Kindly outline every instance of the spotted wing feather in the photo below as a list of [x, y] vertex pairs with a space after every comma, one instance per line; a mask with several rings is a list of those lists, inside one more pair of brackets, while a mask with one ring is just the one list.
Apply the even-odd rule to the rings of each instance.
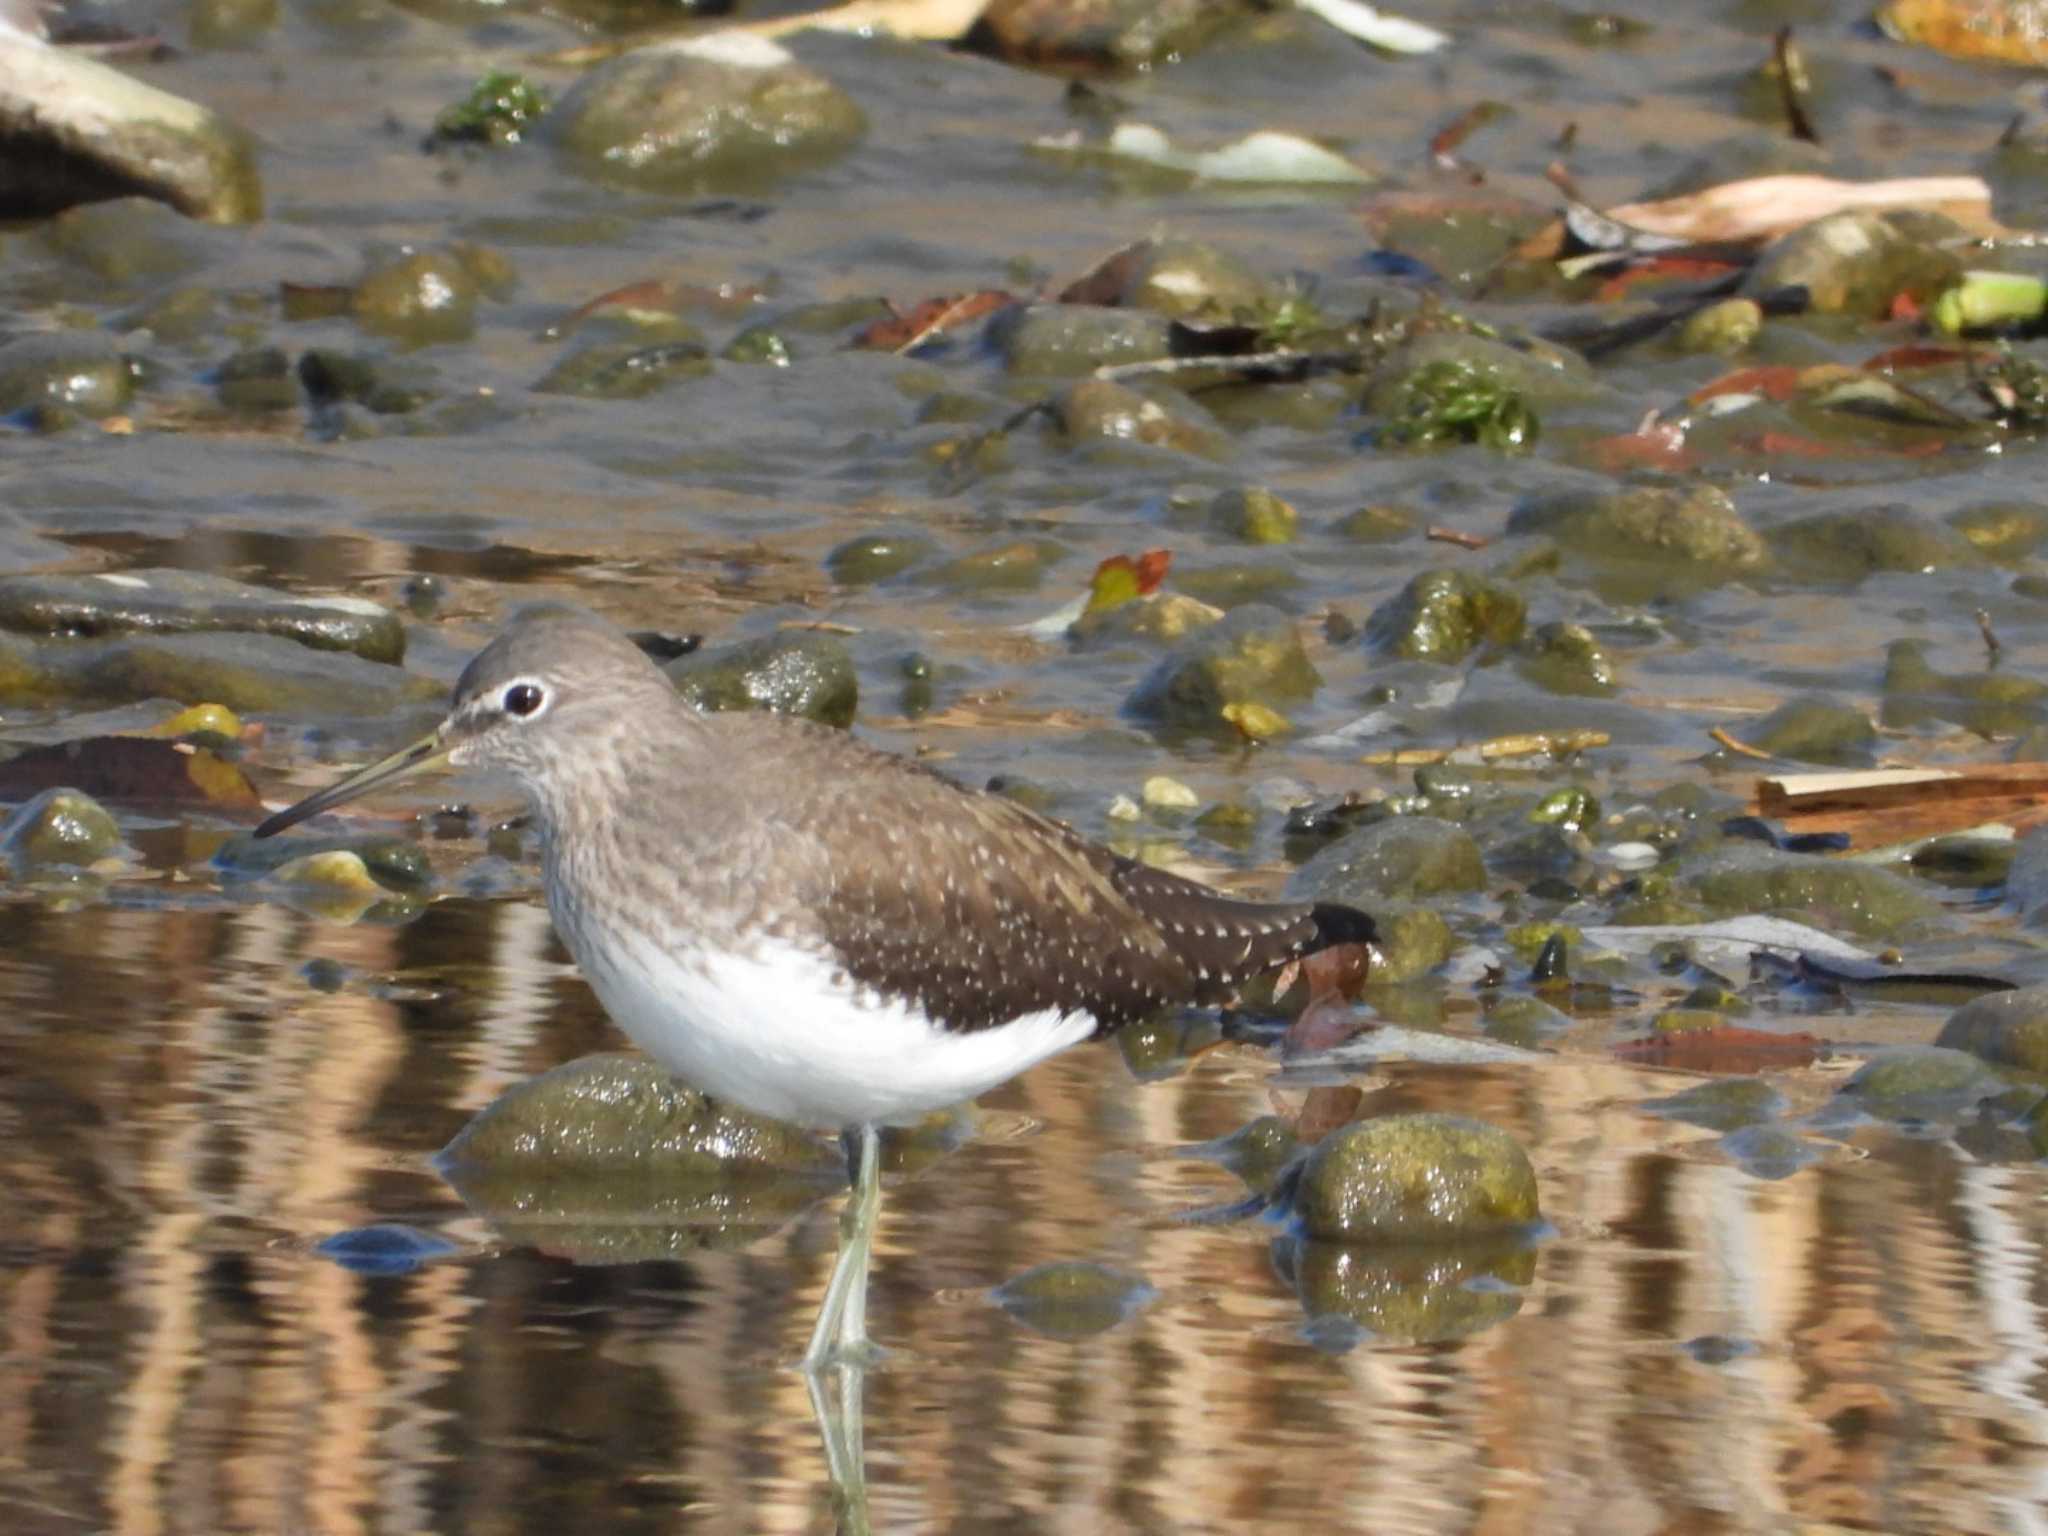
[[1344, 937], [1370, 937], [1370, 921], [1348, 909], [1304, 904], [1266, 905], [1229, 899], [1203, 886], [1119, 857], [1006, 800], [967, 789], [920, 771], [864, 783], [860, 803], [839, 806], [832, 826], [830, 888], [812, 907], [826, 947], [847, 974], [879, 995], [911, 1001], [948, 1030], [982, 1030], [1046, 1009], [1089, 1015], [1104, 1034], [1168, 1005], [1221, 1000], [1238, 982]]

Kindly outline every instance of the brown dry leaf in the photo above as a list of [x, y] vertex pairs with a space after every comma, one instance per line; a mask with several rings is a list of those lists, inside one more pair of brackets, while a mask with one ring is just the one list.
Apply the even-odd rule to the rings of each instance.
[[1999, 233], [2002, 228], [1991, 216], [1991, 191], [1982, 178], [1971, 175], [1895, 178], [1869, 182], [1854, 182], [1816, 175], [1784, 174], [1730, 182], [1681, 197], [1604, 209], [1608, 217], [1641, 231], [1699, 243], [1766, 241], [1831, 214], [1854, 209], [1922, 209], [1945, 213], [1977, 234]]
[[988, 0], [856, 0], [829, 10], [740, 24], [731, 29], [766, 37], [779, 37], [811, 29], [867, 35], [882, 33], [907, 39], [948, 42], [966, 37], [985, 8]]
[[963, 325], [1015, 303], [1014, 296], [999, 290], [984, 290], [968, 294], [945, 296], [924, 301], [903, 312], [892, 307], [891, 317], [873, 322], [856, 335], [851, 345], [857, 349], [906, 352], [950, 328]]
[[181, 743], [130, 736], [97, 736], [29, 749], [0, 764], [0, 799], [22, 800], [51, 787], [70, 787], [103, 801], [150, 806], [202, 805], [223, 809], [256, 809], [261, 804], [254, 788], [240, 767], [206, 751]]
[[2048, 823], [2048, 763], [2032, 762], [1971, 766], [1784, 775], [1757, 780], [1753, 809], [1757, 814], [1778, 820], [1794, 835], [1845, 833], [1856, 850], [1888, 846], [1995, 823], [2018, 829]]
[[1723, 1075], [1748, 1074], [1806, 1066], [1820, 1058], [1824, 1044], [1812, 1034], [1786, 1034], [1730, 1025], [1710, 1029], [1685, 1031], [1622, 1042], [1613, 1047], [1615, 1056], [1627, 1062]]

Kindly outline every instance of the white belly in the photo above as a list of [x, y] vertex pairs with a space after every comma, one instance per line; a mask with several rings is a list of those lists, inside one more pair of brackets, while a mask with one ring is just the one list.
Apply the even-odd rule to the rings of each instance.
[[833, 1129], [909, 1118], [972, 1098], [1095, 1033], [1096, 1021], [1087, 1014], [1046, 1010], [974, 1033], [948, 1033], [899, 1001], [861, 1000], [826, 990], [834, 969], [827, 961], [785, 944], [764, 945], [751, 956], [701, 953], [682, 964], [639, 935], [608, 934], [606, 955], [564, 930], [584, 974], [613, 1020], [651, 1057], [706, 1094], [772, 1118]]

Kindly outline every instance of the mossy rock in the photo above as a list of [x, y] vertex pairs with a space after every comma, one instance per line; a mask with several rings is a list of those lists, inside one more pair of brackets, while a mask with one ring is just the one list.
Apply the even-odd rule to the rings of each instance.
[[1224, 619], [1195, 632], [1175, 647], [1137, 688], [1127, 706], [1134, 715], [1174, 728], [1222, 734], [1232, 730], [1222, 713], [1224, 706], [1237, 703], [1260, 704], [1275, 708], [1311, 697], [1322, 679], [1308, 658], [1299, 630], [1293, 619], [1259, 604], [1234, 609]]
[[666, 669], [680, 696], [701, 709], [713, 711], [757, 709], [796, 716], [843, 728], [854, 720], [858, 703], [858, 677], [851, 655], [841, 640], [817, 631], [784, 631], [708, 651], [695, 652], [670, 663]]
[[0, 346], [0, 413], [54, 408], [91, 419], [103, 419], [127, 409], [133, 398], [136, 377], [133, 365], [103, 332], [79, 330], [28, 335]]
[[1351, 831], [1318, 852], [1295, 872], [1289, 888], [1298, 897], [1340, 902], [1370, 909], [1383, 898], [1418, 899], [1476, 891], [1485, 887], [1485, 866], [1478, 844], [1464, 828], [1431, 816], [1397, 816]]
[[1322, 1139], [1304, 1162], [1294, 1208], [1308, 1237], [1324, 1241], [1388, 1245], [1480, 1239], [1526, 1228], [1540, 1218], [1537, 1183], [1527, 1152], [1507, 1132], [1471, 1118], [1435, 1113], [1388, 1115], [1346, 1125]]
[[1708, 868], [1690, 876], [1694, 891], [1716, 916], [1768, 913], [1796, 916], [1826, 928], [1872, 938], [1891, 938], [1912, 924], [1937, 920], [1940, 907], [1907, 878], [1875, 865], [1767, 850], [1742, 848], [1718, 855]]
[[1616, 691], [1616, 675], [1614, 665], [1592, 631], [1581, 624], [1551, 620], [1524, 636], [1516, 648], [1515, 668], [1522, 677], [1549, 692], [1565, 696], [1608, 697]]
[[1372, 911], [1377, 931], [1374, 947], [1379, 957], [1372, 968], [1370, 980], [1373, 985], [1397, 985], [1421, 978], [1448, 960], [1456, 946], [1456, 939], [1444, 918], [1431, 908], [1402, 904], [1390, 906], [1381, 902]]
[[2048, 983], [2007, 991], [1989, 993], [1961, 1006], [1947, 1020], [1935, 1041], [1936, 1046], [1965, 1052], [1985, 1062], [2048, 1077]]
[[1274, 545], [1292, 543], [1298, 535], [1299, 517], [1295, 508], [1273, 492], [1262, 487], [1227, 488], [1213, 499], [1206, 510], [1208, 523], [1216, 532], [1246, 543]]
[[1728, 580], [1763, 567], [1769, 557], [1764, 540], [1747, 524], [1725, 492], [1710, 484], [1683, 487], [1645, 486], [1545, 494], [1518, 505], [1508, 520], [1509, 534], [1547, 536], [1595, 564], [1635, 561], [1683, 568], [1689, 581]]
[[1373, 611], [1366, 624], [1367, 643], [1377, 654], [1398, 659], [1455, 664], [1480, 647], [1506, 647], [1521, 638], [1527, 608], [1522, 598], [1510, 588], [1455, 568], [1437, 568], [1417, 574], [1400, 592]]
[[45, 790], [16, 809], [0, 826], [0, 847], [19, 870], [29, 870], [88, 866], [119, 851], [123, 840], [112, 814], [91, 797], [79, 790], [61, 787]]
[[[1889, 214], [1853, 210], [1822, 217], [1788, 234], [1767, 248], [1744, 284], [1754, 294], [1765, 295], [1794, 286], [1806, 288], [1811, 311], [1876, 319], [1887, 316], [1902, 293], [1927, 306], [1961, 273], [1963, 263], [1954, 251]], [[1949, 224], [1952, 239], [1962, 232]]]
[[1837, 1096], [1879, 1120], [1950, 1123], [1975, 1113], [1979, 1105], [2009, 1093], [2009, 1086], [1977, 1056], [1966, 1051], [1934, 1046], [1915, 1046], [1884, 1052], [1864, 1064], [1841, 1088]]
[[1087, 373], [1107, 364], [1161, 360], [1172, 354], [1172, 322], [1163, 314], [1114, 306], [1042, 303], [1022, 306], [993, 321], [991, 334], [1014, 373], [1037, 377], [1068, 377]]
[[1895, 505], [1814, 513], [1778, 526], [1770, 533], [1770, 543], [1784, 566], [1818, 580], [1852, 582], [1880, 572], [1922, 573], [1978, 564], [1982, 558], [1974, 544], [1958, 530], [1915, 510]]
[[771, 41], [727, 33], [637, 48], [596, 67], [583, 76], [542, 123], [542, 130], [580, 170], [598, 179], [649, 192], [689, 193], [800, 169], [845, 152], [865, 133], [865, 115], [846, 93]]
[[1742, 732], [1746, 744], [1782, 758], [1821, 765], [1847, 767], [1869, 766], [1875, 759], [1877, 736], [1875, 725], [1862, 710], [1824, 696], [1805, 696], [1787, 700], [1763, 719]]
[[206, 574], [168, 568], [82, 576], [29, 576], [0, 578], [0, 626], [20, 632], [69, 637], [141, 632], [160, 634], [241, 631], [281, 636], [318, 650], [347, 651], [371, 661], [395, 664], [402, 661], [407, 637], [396, 613], [379, 604], [356, 597], [306, 597]]
[[1754, 1076], [1712, 1080], [1667, 1097], [1645, 1102], [1640, 1107], [1649, 1113], [1709, 1129], [1726, 1132], [1775, 1120], [1787, 1106], [1784, 1096], [1770, 1083]]

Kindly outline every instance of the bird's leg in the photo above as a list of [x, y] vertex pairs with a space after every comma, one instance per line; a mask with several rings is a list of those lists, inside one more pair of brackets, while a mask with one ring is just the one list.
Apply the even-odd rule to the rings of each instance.
[[826, 1455], [828, 1475], [832, 1488], [836, 1530], [840, 1536], [871, 1536], [864, 1465], [863, 1400], [864, 1366], [841, 1364], [836, 1370], [838, 1393], [836, 1404], [831, 1399], [824, 1376], [816, 1372], [806, 1373], [805, 1382]]
[[870, 1125], [846, 1132], [843, 1139], [847, 1149], [853, 1193], [840, 1217], [840, 1249], [802, 1365], [802, 1370], [813, 1374], [829, 1363], [865, 1363], [868, 1346], [865, 1319], [868, 1268], [879, 1197], [879, 1144], [876, 1129]]

